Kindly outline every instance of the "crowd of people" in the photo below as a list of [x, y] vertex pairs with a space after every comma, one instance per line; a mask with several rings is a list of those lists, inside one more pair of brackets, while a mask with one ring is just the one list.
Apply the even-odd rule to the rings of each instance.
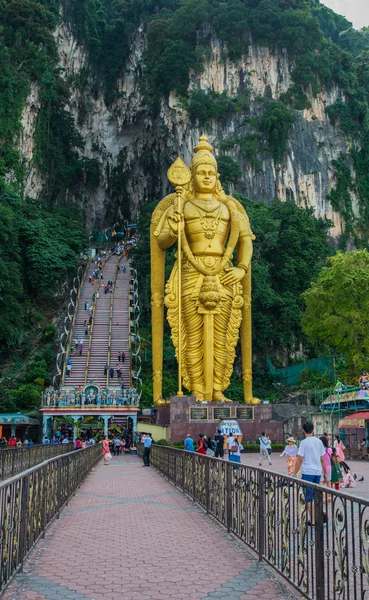
[[23, 442], [20, 438], [16, 438], [15, 436], [11, 436], [9, 440], [8, 441], [4, 435], [0, 440], [0, 448], [19, 448], [24, 446], [28, 446], [30, 447], [34, 446], [34, 441], [33, 443], [32, 439], [25, 438]]
[[[300, 468], [302, 472], [302, 479], [306, 479], [306, 476], [311, 477], [308, 481], [315, 483], [320, 483], [325, 484], [329, 488], [333, 487], [337, 490], [341, 488], [352, 488], [356, 487], [357, 478], [356, 474], [352, 474], [351, 470], [346, 462], [344, 453], [346, 449], [340, 437], [336, 435], [332, 445], [330, 437], [326, 431], [319, 439], [313, 435], [314, 429], [312, 423], [306, 423], [304, 426], [305, 439], [298, 445], [296, 440], [292, 437], [286, 438], [286, 447], [280, 456], [286, 456], [288, 476], [300, 475]], [[362, 477], [359, 481], [363, 481]]]

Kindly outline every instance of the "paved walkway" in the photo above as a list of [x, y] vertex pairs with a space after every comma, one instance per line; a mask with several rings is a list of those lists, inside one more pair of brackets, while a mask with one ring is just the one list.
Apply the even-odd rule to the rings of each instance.
[[143, 468], [139, 457], [114, 457], [107, 469], [99, 464], [49, 529], [44, 540], [40, 540], [25, 563], [24, 572], [18, 575], [3, 596], [3, 600], [190, 600], [220, 599], [235, 600], [291, 600], [301, 597], [267, 566], [257, 562], [254, 555], [242, 542], [227, 534], [225, 530], [157, 473], [149, 468]]

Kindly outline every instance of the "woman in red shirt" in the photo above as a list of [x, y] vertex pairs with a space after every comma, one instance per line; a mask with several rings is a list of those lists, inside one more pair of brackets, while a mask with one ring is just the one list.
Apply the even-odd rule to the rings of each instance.
[[204, 438], [204, 434], [199, 434], [199, 438], [198, 444], [197, 453], [204, 455], [206, 455], [205, 442]]
[[11, 447], [15, 447], [17, 442], [16, 438], [14, 437], [13, 437], [9, 440], [8, 445]]

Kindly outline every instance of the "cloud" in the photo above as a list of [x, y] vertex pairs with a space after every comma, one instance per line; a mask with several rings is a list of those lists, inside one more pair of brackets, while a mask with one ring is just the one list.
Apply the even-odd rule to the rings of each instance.
[[352, 22], [354, 27], [358, 29], [369, 26], [369, 4], [368, 0], [323, 0], [323, 4], [331, 8], [337, 13], [345, 16], [348, 20]]

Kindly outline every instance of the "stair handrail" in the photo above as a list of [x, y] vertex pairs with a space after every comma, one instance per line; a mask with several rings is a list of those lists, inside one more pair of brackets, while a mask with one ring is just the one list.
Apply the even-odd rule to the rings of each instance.
[[84, 385], [86, 385], [87, 381], [89, 361], [90, 357], [92, 341], [94, 322], [95, 314], [97, 303], [97, 297], [96, 295], [100, 288], [101, 278], [101, 273], [99, 273], [99, 275], [97, 279], [97, 284], [95, 288], [95, 300], [93, 301], [92, 318], [91, 322], [89, 340], [86, 362], [85, 370]]
[[72, 334], [74, 327], [80, 299], [81, 291], [84, 285], [91, 262], [91, 258], [89, 258], [86, 264], [85, 269], [80, 282], [76, 298], [74, 305], [74, 310], [72, 318], [68, 335], [66, 347], [61, 374], [59, 388], [63, 385], [65, 381], [65, 375], [67, 360], [70, 354], [71, 343], [72, 339]]
[[99, 273], [97, 280], [97, 285], [95, 289], [95, 299], [93, 303], [92, 318], [90, 330], [89, 342], [86, 360], [85, 373], [84, 382], [85, 386], [87, 382], [89, 363], [91, 351], [93, 332], [95, 313], [97, 304], [97, 300], [96, 293], [100, 290], [101, 278], [102, 273], [104, 268], [106, 264], [111, 258], [112, 254], [107, 255], [102, 262], [102, 267], [103, 267]]
[[124, 256], [120, 256], [115, 267], [113, 286], [112, 292], [110, 295], [110, 307], [109, 320], [110, 318], [109, 324], [108, 347], [108, 367], [106, 373], [106, 389], [109, 390], [109, 372], [110, 368], [111, 348], [111, 336], [113, 321], [113, 307], [114, 301], [115, 287], [117, 280], [118, 271], [118, 267], [123, 257]]

